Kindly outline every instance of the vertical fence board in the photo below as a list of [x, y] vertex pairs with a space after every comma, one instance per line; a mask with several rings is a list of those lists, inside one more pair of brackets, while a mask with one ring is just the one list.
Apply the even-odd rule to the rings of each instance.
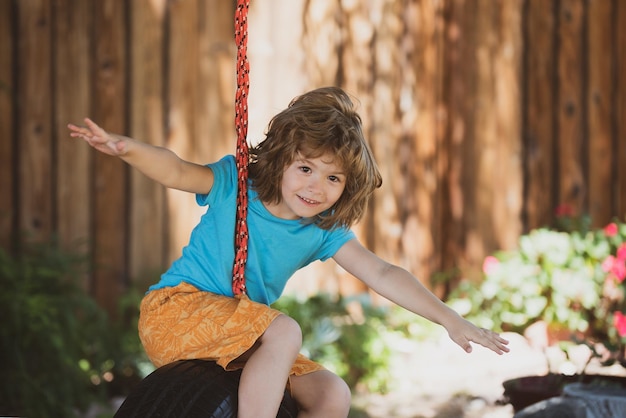
[[504, 0], [500, 4], [496, 19], [495, 35], [498, 40], [494, 47], [493, 56], [494, 75], [492, 81], [494, 88], [492, 100], [496, 106], [490, 118], [493, 123], [495, 160], [491, 176], [493, 183], [493, 203], [485, 203], [485, 216], [493, 216], [493, 240], [488, 241], [481, 259], [496, 249], [511, 249], [517, 246], [518, 237], [522, 230], [521, 215], [523, 204], [522, 138], [521, 137], [522, 127], [520, 119], [522, 90], [520, 85], [522, 62], [522, 16], [523, 0]]
[[442, 239], [442, 252], [447, 255], [443, 259], [440, 267], [442, 271], [450, 271], [460, 266], [466, 265], [463, 254], [466, 232], [464, 222], [465, 212], [464, 193], [465, 160], [468, 132], [472, 131], [472, 121], [466, 117], [474, 104], [473, 80], [475, 69], [474, 33], [472, 22], [476, 17], [469, 6], [461, 0], [449, 0], [446, 4], [446, 36], [444, 48], [444, 78], [443, 105], [447, 115], [447, 124], [445, 134], [445, 145], [441, 156], [445, 169], [445, 174], [440, 180], [443, 186], [442, 209]]
[[614, 50], [616, 54], [616, 71], [614, 77], [616, 84], [615, 89], [616, 95], [614, 104], [615, 108], [615, 126], [614, 139], [616, 142], [614, 149], [617, 156], [616, 160], [617, 190], [617, 206], [614, 215], [623, 220], [626, 219], [626, 76], [626, 2], [619, 0], [615, 0], [616, 12], [616, 19], [614, 29], [615, 36], [614, 39], [615, 45]]
[[[442, 259], [441, 249], [441, 233], [438, 228], [441, 223], [440, 209], [442, 188], [438, 180], [442, 174], [440, 159], [443, 138], [439, 122], [443, 78], [441, 68], [441, 56], [443, 41], [443, 1], [426, 0], [424, 1], [411, 1], [402, 17], [406, 36], [402, 41], [401, 57], [406, 57], [406, 61], [400, 64], [404, 69], [401, 79], [402, 89], [411, 93], [402, 95], [400, 109], [402, 113], [400, 123], [403, 131], [401, 148], [399, 152], [398, 161], [404, 174], [405, 183], [399, 200], [403, 202], [402, 219], [403, 225], [401, 239], [404, 257], [403, 264], [430, 287], [429, 277], [438, 270]], [[411, 51], [421, 51], [421, 54], [411, 54]]]
[[401, 87], [401, 80], [396, 70], [403, 65], [403, 55], [400, 48], [404, 27], [393, 2], [381, 2], [374, 6], [370, 13], [380, 16], [381, 22], [377, 25], [372, 47], [373, 60], [373, 70], [377, 77], [372, 83], [372, 114], [365, 116], [371, 118], [370, 138], [372, 142], [372, 149], [378, 163], [383, 179], [383, 186], [376, 191], [372, 199], [373, 214], [371, 227], [375, 234], [371, 249], [383, 258], [393, 263], [400, 264], [402, 253], [401, 235], [403, 226], [401, 216], [403, 194], [406, 178], [398, 159], [402, 137], [402, 132], [399, 118], [400, 112], [399, 107]]
[[464, 146], [462, 186], [465, 191], [463, 199], [463, 221], [465, 237], [463, 269], [468, 271], [468, 275], [473, 276], [472, 269], [481, 265], [481, 261], [488, 248], [494, 247], [495, 229], [493, 224], [494, 214], [490, 205], [494, 197], [494, 185], [496, 158], [496, 140], [493, 122], [493, 115], [496, 110], [494, 99], [494, 82], [493, 51], [498, 41], [492, 34], [499, 29], [494, 26], [494, 17], [501, 6], [490, 1], [479, 0], [472, 3], [472, 13], [474, 17], [471, 28], [474, 34], [471, 48], [474, 54], [472, 64], [471, 93], [464, 98], [468, 103], [464, 117], [468, 122]]
[[[95, 167], [93, 179], [94, 223], [94, 234], [93, 255], [95, 266], [93, 289], [94, 295], [109, 312], [115, 312], [117, 300], [126, 285], [127, 275], [126, 269], [127, 241], [127, 204], [126, 200], [127, 168], [122, 160], [96, 152], [94, 163]], [[93, 95], [94, 99], [94, 117], [104, 128], [112, 132], [125, 133], [127, 109], [125, 97], [127, 93], [125, 52], [126, 20], [124, 3], [114, 0], [105, 0], [94, 3], [94, 30], [98, 35], [95, 40]]]
[[[130, 135], [143, 142], [158, 146], [164, 146], [164, 105], [163, 84], [164, 22], [166, 6], [166, 0], [151, 1], [148, 6], [143, 0], [132, 0], [130, 4], [130, 65], [131, 69], [130, 82]], [[129, 207], [130, 211], [129, 240], [129, 275], [131, 280], [138, 281], [137, 286], [142, 286], [142, 281], [154, 282], [158, 272], [163, 270], [165, 263], [165, 232], [164, 187], [134, 169], [130, 173]]]
[[[169, 70], [168, 79], [168, 95], [169, 101], [166, 116], [168, 125], [167, 140], [166, 145], [182, 158], [200, 162], [194, 146], [195, 138], [197, 134], [195, 127], [196, 104], [195, 99], [198, 92], [197, 80], [198, 68], [198, 0], [169, 3], [170, 35], [167, 56]], [[187, 243], [192, 227], [201, 214], [200, 209], [195, 203], [194, 196], [189, 193], [168, 189], [166, 193], [168, 201], [170, 245], [168, 251], [168, 262], [179, 257], [183, 247]]]
[[528, 0], [525, 19], [525, 65], [524, 69], [526, 98], [525, 103], [524, 137], [526, 173], [525, 210], [525, 229], [527, 230], [549, 224], [552, 217], [554, 190], [553, 172], [554, 150], [554, 101], [553, 93], [555, 77], [555, 58], [554, 33], [555, 27], [553, 11], [554, 3], [541, 0]]
[[611, 1], [606, 0], [602, 1], [593, 0], [588, 2], [588, 38], [587, 42], [588, 66], [588, 90], [586, 94], [588, 117], [589, 211], [593, 224], [599, 226], [606, 224], [611, 218], [612, 203], [614, 198], [612, 183], [612, 143], [611, 132], [612, 122], [611, 117], [612, 87], [612, 56]]
[[[520, 220], [522, 185], [520, 134], [520, 94], [519, 85], [521, 56], [518, 51], [521, 44], [521, 2], [500, 2], [480, 1], [472, 3], [472, 9], [459, 10], [464, 16], [461, 24], [462, 31], [466, 32], [463, 57], [457, 57], [463, 64], [463, 74], [456, 75], [463, 85], [462, 105], [453, 104], [454, 96], [450, 97], [452, 143], [458, 153], [451, 160], [456, 185], [450, 189], [450, 200], [459, 208], [453, 208], [462, 227], [463, 241], [455, 244], [461, 245], [458, 265], [469, 277], [479, 277], [482, 259], [495, 248], [510, 248], [514, 246], [521, 227]], [[462, 197], [454, 193], [457, 188], [462, 190]]]
[[12, 36], [15, 22], [13, 20], [13, 1], [1, 1], [0, 6], [0, 139], [0, 194], [2, 198], [0, 202], [0, 248], [8, 250], [14, 246], [16, 217], [16, 203], [14, 199], [17, 180], [14, 175], [15, 162], [14, 157], [14, 109], [13, 105], [17, 87], [13, 84], [14, 78], [13, 69], [14, 71], [13, 53], [16, 41]]
[[583, 165], [584, 117], [583, 88], [583, 0], [561, 0], [558, 12], [559, 25], [558, 30], [558, 95], [557, 99], [558, 123], [558, 171], [557, 175], [558, 187], [558, 204], [570, 209], [573, 213], [582, 214], [587, 193]]
[[82, 123], [82, 119], [87, 116], [90, 109], [89, 54], [90, 50], [89, 31], [91, 27], [89, 2], [70, 0], [60, 0], [55, 3], [55, 77], [54, 84], [56, 88], [55, 101], [55, 127], [54, 138], [57, 144], [57, 170], [56, 174], [57, 230], [62, 245], [67, 249], [75, 250], [78, 244], [81, 252], [89, 252], [91, 216], [92, 212], [90, 197], [90, 148], [81, 141], [69, 137], [68, 123]]
[[[206, 162], [216, 161], [225, 155], [234, 153], [236, 145], [236, 133], [234, 125], [235, 73], [236, 48], [233, 36], [234, 26], [234, 12], [232, 3], [219, 0], [211, 0], [204, 3], [200, 10], [199, 49], [199, 64], [198, 82], [200, 89], [204, 94], [197, 94], [196, 121], [198, 135], [197, 142], [198, 156], [204, 158]], [[249, 22], [250, 26], [259, 22]], [[255, 70], [251, 63], [251, 72]], [[255, 139], [249, 137], [249, 141]]]
[[51, 73], [49, 69], [51, 61], [51, 5], [47, 0], [25, 2], [18, 2], [18, 64], [20, 69], [17, 89], [20, 96], [17, 113], [19, 160], [19, 219], [20, 233], [26, 233], [28, 239], [41, 240], [48, 240], [53, 230], [52, 201], [53, 180], [52, 167], [53, 144], [51, 138]]

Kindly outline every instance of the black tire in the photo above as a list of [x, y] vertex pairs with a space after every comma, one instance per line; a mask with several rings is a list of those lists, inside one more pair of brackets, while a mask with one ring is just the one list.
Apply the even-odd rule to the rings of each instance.
[[[138, 385], [125, 400], [115, 415], [114, 418], [193, 418], [197, 417], [220, 418], [237, 418], [238, 386], [242, 370], [226, 371], [214, 362], [203, 360], [182, 360], [161, 367], [149, 375], [142, 381]], [[286, 390], [277, 418], [295, 418], [298, 412], [296, 403]]]

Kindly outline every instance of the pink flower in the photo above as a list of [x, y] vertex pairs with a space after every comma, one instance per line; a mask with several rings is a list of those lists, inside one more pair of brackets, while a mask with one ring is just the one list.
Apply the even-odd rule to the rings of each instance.
[[625, 261], [626, 259], [626, 243], [622, 243], [618, 248], [616, 254], [618, 260]]
[[618, 228], [616, 223], [610, 223], [604, 227], [604, 232], [607, 237], [611, 237], [616, 235], [618, 231]]
[[500, 262], [499, 261], [496, 257], [492, 256], [487, 256], [484, 261], [483, 264], [482, 268], [484, 273], [488, 275], [494, 273]]
[[616, 278], [619, 283], [623, 282], [626, 277], [626, 264], [621, 260], [616, 260], [611, 270], [611, 272]]
[[626, 262], [623, 260], [610, 255], [602, 262], [601, 266], [603, 271], [611, 274], [619, 283], [623, 282], [626, 277]]
[[612, 270], [613, 266], [615, 263], [615, 258], [613, 255], [609, 255], [602, 263], [601, 266], [603, 271], [608, 273]]
[[613, 319], [613, 323], [620, 337], [626, 337], [626, 315], [619, 311], [618, 311], [614, 313]]
[[561, 204], [555, 208], [555, 215], [558, 217], [570, 217], [574, 215], [574, 211], [572, 207], [566, 204]]

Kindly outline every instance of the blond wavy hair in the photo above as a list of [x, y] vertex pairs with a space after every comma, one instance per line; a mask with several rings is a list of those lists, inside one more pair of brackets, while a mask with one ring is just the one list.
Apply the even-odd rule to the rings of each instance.
[[287, 108], [273, 117], [268, 125], [264, 140], [250, 149], [249, 177], [252, 187], [258, 194], [261, 201], [277, 204], [282, 201], [281, 186], [284, 170], [300, 156], [307, 158], [316, 158], [329, 153], [335, 157], [334, 162], [340, 166], [346, 175], [346, 183], [344, 191], [336, 203], [327, 211], [318, 215], [313, 221], [321, 228], [328, 229], [339, 227], [349, 227], [363, 216], [369, 199], [375, 189], [381, 186], [382, 178], [362, 130], [362, 121], [349, 95], [337, 87], [324, 87], [306, 93], [293, 99]]

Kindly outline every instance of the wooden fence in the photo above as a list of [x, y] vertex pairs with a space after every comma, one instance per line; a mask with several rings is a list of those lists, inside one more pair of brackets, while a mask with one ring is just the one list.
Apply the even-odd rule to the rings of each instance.
[[[372, 200], [367, 216], [355, 229], [365, 244], [385, 258], [402, 265], [426, 281], [432, 273], [459, 267], [469, 276], [475, 275], [484, 256], [495, 250], [515, 247], [519, 233], [553, 222], [555, 207], [566, 204], [574, 213], [590, 215], [597, 227], [626, 214], [626, 2], [615, 0], [407, 0], [368, 2], [329, 0], [253, 0], [250, 13], [251, 106], [251, 140], [259, 140], [265, 123], [294, 96], [315, 86], [338, 84], [359, 98], [365, 128], [384, 175], [384, 185]], [[57, 235], [64, 246], [90, 253], [95, 267], [84, 283], [105, 308], [113, 312], [118, 297], [132, 284], [144, 289], [178, 255], [200, 213], [191, 196], [161, 188], [118, 160], [91, 151], [87, 146], [69, 138], [66, 124], [90, 116], [107, 129], [175, 150], [181, 157], [207, 163], [234, 151], [234, 77], [233, 2], [222, 0], [0, 0], [0, 246], [16, 252], [24, 239], [45, 240]], [[355, 292], [363, 288], [328, 262], [301, 273], [300, 287]]]

